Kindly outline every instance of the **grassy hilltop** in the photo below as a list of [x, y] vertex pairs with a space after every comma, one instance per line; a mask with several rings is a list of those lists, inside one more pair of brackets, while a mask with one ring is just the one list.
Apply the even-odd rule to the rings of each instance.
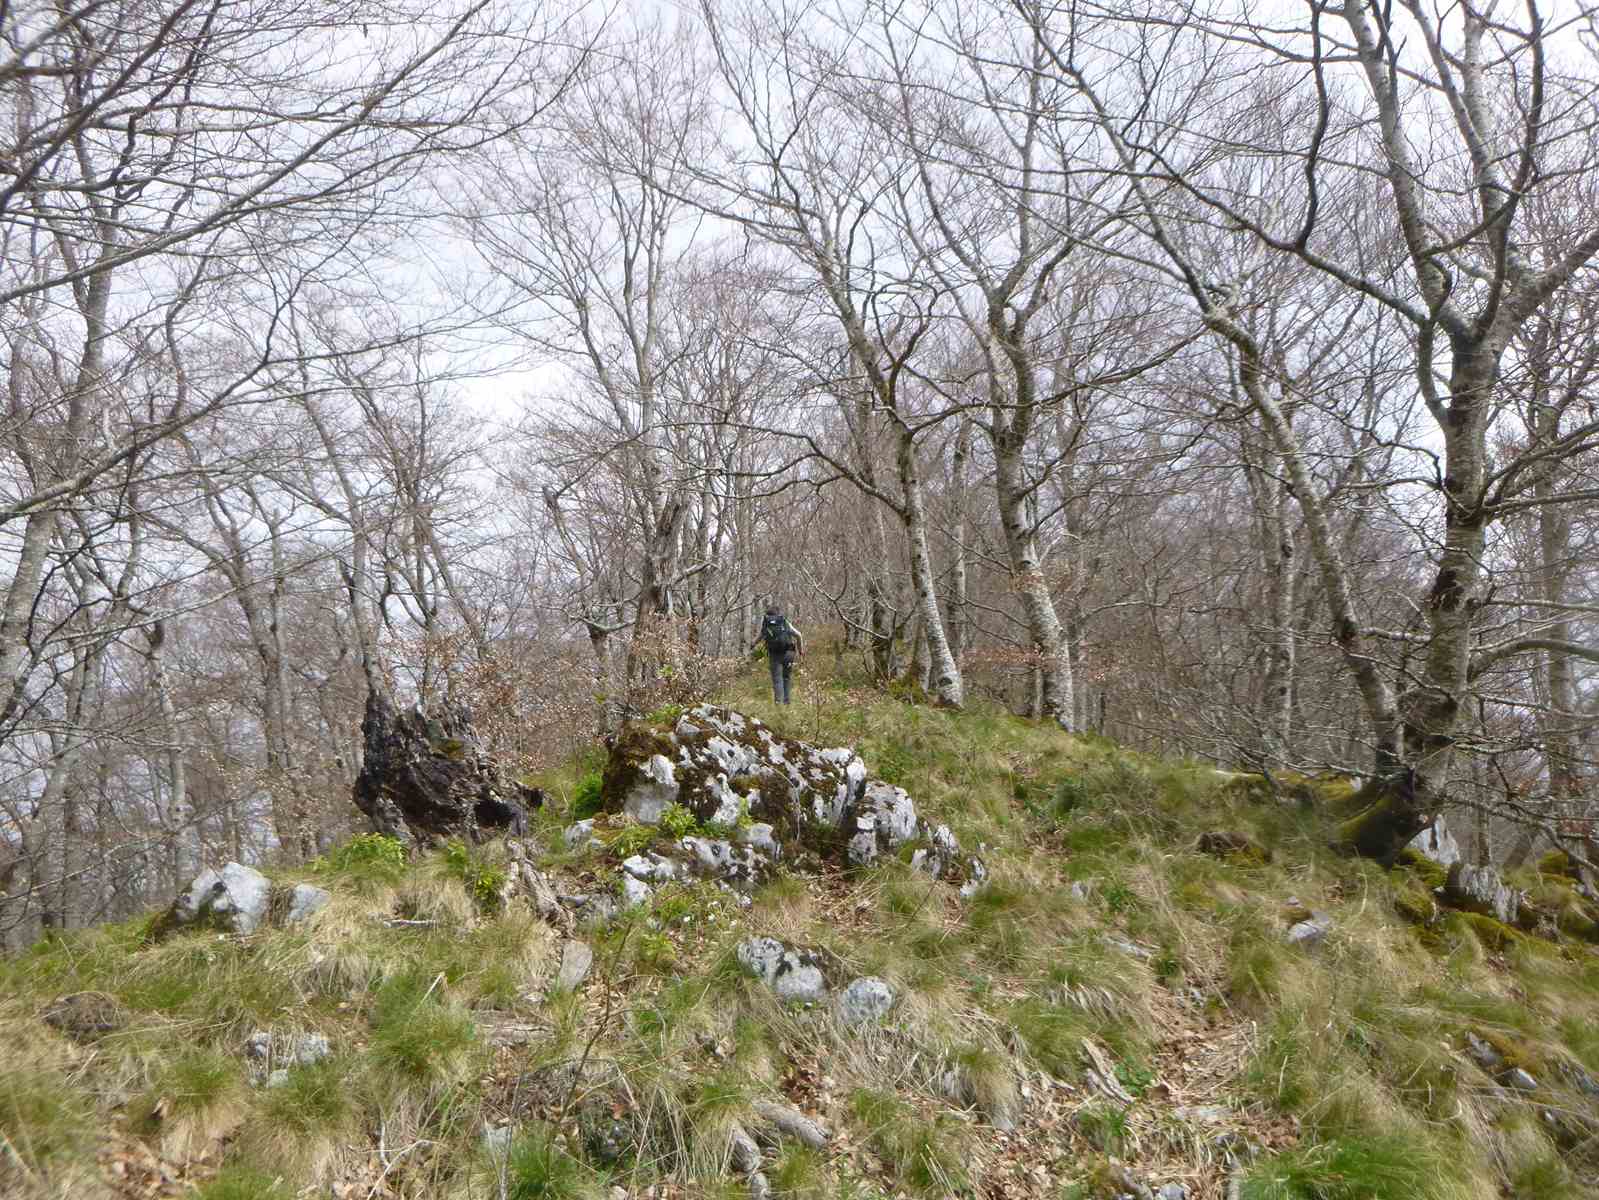
[[[574, 991], [553, 986], [566, 935], [538, 920], [524, 901], [501, 904], [505, 848], [454, 846], [409, 862], [396, 844], [364, 837], [283, 878], [321, 884], [334, 900], [310, 925], [238, 938], [202, 932], [153, 941], [153, 918], [60, 937], [0, 964], [0, 1195], [26, 1200], [198, 1195], [207, 1200], [287, 1200], [291, 1197], [577, 1198], [749, 1196], [732, 1135], [761, 1128], [763, 1105], [788, 1104], [825, 1125], [826, 1145], [768, 1139], [762, 1165], [773, 1196], [1049, 1198], [1159, 1195], [1250, 1200], [1566, 1200], [1599, 1192], [1599, 952], [1590, 918], [1554, 859], [1516, 881], [1565, 931], [1554, 940], [1435, 906], [1436, 867], [1412, 860], [1390, 871], [1328, 849], [1352, 789], [1346, 781], [1296, 781], [1273, 796], [1254, 778], [1143, 757], [977, 706], [959, 715], [807, 673], [792, 708], [773, 709], [755, 668], [720, 699], [796, 738], [857, 748], [874, 775], [901, 786], [986, 860], [992, 880], [969, 900], [896, 862], [859, 873], [791, 873], [763, 887], [747, 909], [709, 885], [670, 885], [605, 929], [578, 933], [595, 951], [589, 978]], [[889, 980], [899, 1000], [882, 1024], [846, 1029], [826, 1007], [786, 1008], [735, 963], [731, 947], [754, 932], [812, 949], [842, 972]], [[601, 815], [598, 848], [565, 849], [561, 829], [594, 803], [598, 751], [543, 781], [553, 800], [534, 828], [542, 866], [563, 893], [614, 888], [619, 858], [658, 835]], [[266, 1082], [246, 1046], [262, 1030], [280, 1047], [319, 1033], [331, 1052]], [[1325, 940], [1293, 944], [1287, 932], [1316, 912], [1332, 920]]]

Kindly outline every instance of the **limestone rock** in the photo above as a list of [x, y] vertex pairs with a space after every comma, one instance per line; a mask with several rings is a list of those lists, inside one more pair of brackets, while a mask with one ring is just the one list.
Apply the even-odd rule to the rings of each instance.
[[1493, 1073], [1500, 1069], [1504, 1064], [1503, 1056], [1490, 1044], [1469, 1031], [1466, 1036], [1466, 1048], [1468, 1056], [1481, 1068], [1486, 1072]]
[[839, 1019], [844, 1025], [852, 1027], [878, 1022], [891, 1010], [896, 997], [893, 988], [883, 980], [875, 977], [861, 977], [852, 981], [837, 998], [836, 1007]]
[[815, 956], [807, 951], [792, 949], [771, 937], [754, 937], [741, 942], [735, 951], [736, 958], [745, 969], [773, 989], [780, 999], [792, 1002], [820, 1002], [827, 994], [826, 982]]
[[[868, 778], [864, 762], [848, 748], [821, 749], [777, 734], [760, 721], [708, 703], [684, 713], [669, 733], [639, 724], [626, 726], [614, 741], [602, 780], [601, 803], [606, 812], [627, 814], [636, 821], [658, 825], [671, 803], [687, 808], [701, 828], [680, 841], [681, 855], [671, 854], [690, 874], [720, 882], [744, 894], [767, 878], [784, 857], [807, 849], [842, 861], [845, 865], [866, 866], [919, 841], [911, 856], [914, 867], [961, 887], [967, 896], [987, 878], [982, 862], [963, 852], [949, 828], [920, 820], [914, 802], [902, 789]], [[642, 881], [661, 881], [631, 858], [623, 870]], [[566, 835], [573, 846], [590, 835], [572, 828]]]
[[279, 1069], [295, 1066], [313, 1065], [331, 1055], [331, 1047], [327, 1037], [320, 1033], [306, 1033], [295, 1035], [276, 1035], [268, 1031], [256, 1031], [247, 1039], [245, 1050], [248, 1059]]
[[270, 907], [271, 886], [266, 877], [254, 869], [235, 862], [229, 862], [219, 869], [209, 869], [201, 873], [177, 899], [157, 926], [158, 934], [193, 927], [211, 928], [238, 934], [251, 934], [265, 922]]
[[1288, 943], [1306, 949], [1313, 949], [1323, 944], [1333, 928], [1331, 917], [1324, 913], [1314, 913], [1307, 919], [1296, 922], [1288, 930], [1285, 936]]
[[506, 777], [481, 742], [463, 705], [444, 705], [436, 714], [417, 708], [401, 713], [382, 687], [369, 687], [362, 727], [364, 749], [362, 770], [353, 787], [353, 800], [377, 831], [410, 843], [428, 844], [445, 837], [477, 838], [482, 829], [503, 829], [519, 835], [525, 830], [528, 811], [543, 804], [543, 793]]
[[741, 1125], [736, 1123], [731, 1126], [729, 1133], [729, 1159], [735, 1170], [742, 1174], [751, 1175], [760, 1170], [762, 1159], [761, 1151], [755, 1141]]
[[1444, 889], [1444, 900], [1452, 907], [1493, 917], [1505, 924], [1512, 925], [1516, 922], [1520, 907], [1520, 893], [1504, 883], [1497, 871], [1490, 867], [1481, 867], [1458, 861], [1450, 867]]
[[648, 903], [653, 891], [650, 885], [630, 875], [624, 874], [621, 882], [623, 903], [625, 907], [632, 908], [640, 907]]
[[1448, 868], [1461, 860], [1461, 851], [1458, 843], [1441, 815], [1434, 818], [1433, 824], [1419, 833], [1407, 846], [1440, 866]]
[[584, 982], [592, 968], [594, 957], [592, 948], [585, 942], [578, 940], [570, 940], [563, 946], [559, 967], [553, 986], [558, 991], [568, 992], [576, 989]]
[[300, 883], [293, 886], [289, 893], [285, 902], [283, 921], [284, 925], [294, 925], [308, 920], [329, 903], [331, 895], [328, 891], [310, 884]]
[[829, 1141], [829, 1135], [824, 1125], [808, 1116], [790, 1104], [773, 1101], [757, 1101], [752, 1104], [752, 1110], [763, 1126], [757, 1129], [757, 1135], [768, 1129], [780, 1137], [799, 1141], [810, 1149], [819, 1151], [825, 1149]]
[[594, 820], [590, 818], [568, 825], [563, 834], [563, 841], [567, 849], [571, 850], [586, 845], [598, 845], [597, 839], [593, 838]]
[[1516, 1067], [1506, 1072], [1502, 1077], [1501, 1082], [1508, 1086], [1517, 1090], [1530, 1092], [1538, 1090], [1539, 1084], [1536, 1078], [1522, 1068]]

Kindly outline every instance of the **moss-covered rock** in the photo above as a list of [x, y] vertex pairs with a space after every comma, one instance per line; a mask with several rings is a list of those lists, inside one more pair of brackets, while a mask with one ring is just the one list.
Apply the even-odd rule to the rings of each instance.
[[1402, 778], [1376, 778], [1350, 796], [1347, 806], [1353, 813], [1338, 824], [1333, 844], [1339, 850], [1375, 860], [1385, 865], [1391, 865], [1426, 823], [1416, 805], [1413, 787]]

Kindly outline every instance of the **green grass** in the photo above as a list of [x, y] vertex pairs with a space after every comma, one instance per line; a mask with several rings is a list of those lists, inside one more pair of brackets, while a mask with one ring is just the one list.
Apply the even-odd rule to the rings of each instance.
[[1463, 1199], [1457, 1174], [1446, 1157], [1430, 1143], [1395, 1135], [1375, 1135], [1357, 1140], [1338, 1139], [1268, 1156], [1249, 1169], [1242, 1182], [1239, 1200], [1450, 1200]]
[[409, 972], [387, 981], [376, 994], [372, 1018], [372, 1049], [379, 1063], [409, 1080], [424, 1082], [452, 1078], [460, 1072], [476, 1042], [475, 1026], [469, 1014], [450, 1003], [444, 991], [448, 986], [441, 977]]
[[293, 1200], [295, 1189], [281, 1176], [251, 1167], [236, 1166], [226, 1168], [215, 1178], [202, 1186], [196, 1194], [195, 1200]]
[[926, 1195], [946, 1196], [972, 1193], [972, 1181], [967, 1172], [963, 1141], [963, 1126], [943, 1116], [929, 1118], [917, 1112], [915, 1108], [894, 1094], [862, 1088], [851, 1093], [850, 1109], [871, 1147], [900, 1181], [912, 1189]]

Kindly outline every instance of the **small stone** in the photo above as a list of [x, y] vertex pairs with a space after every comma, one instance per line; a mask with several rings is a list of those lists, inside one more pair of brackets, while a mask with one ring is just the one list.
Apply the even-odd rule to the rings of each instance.
[[838, 1019], [846, 1026], [853, 1027], [880, 1021], [891, 1009], [896, 998], [893, 988], [883, 980], [875, 977], [862, 977], [854, 980], [847, 986], [837, 1000]]
[[1087, 902], [1091, 897], [1091, 885], [1084, 881], [1074, 881], [1070, 886], [1069, 892], [1072, 898], [1081, 902]]
[[1287, 930], [1286, 939], [1289, 944], [1296, 945], [1306, 949], [1311, 949], [1323, 944], [1332, 930], [1332, 919], [1325, 913], [1314, 913], [1309, 919], [1296, 922]]
[[1517, 1067], [1509, 1070], [1502, 1078], [1502, 1082], [1506, 1085], [1517, 1090], [1532, 1092], [1538, 1089], [1539, 1084], [1536, 1078], [1522, 1068]]
[[295, 925], [308, 920], [330, 902], [331, 894], [327, 890], [305, 883], [299, 883], [294, 886], [289, 894], [283, 918], [284, 925]]
[[1466, 1045], [1468, 1056], [1485, 1071], [1492, 1072], [1497, 1070], [1505, 1064], [1501, 1054], [1489, 1043], [1468, 1032], [1466, 1036]]
[[1188, 1193], [1186, 1187], [1179, 1183], [1168, 1183], [1161, 1186], [1157, 1193], [1157, 1200], [1188, 1200]]
[[755, 1101], [751, 1107], [758, 1119], [782, 1137], [797, 1140], [809, 1148], [820, 1151], [827, 1147], [829, 1136], [824, 1126], [789, 1104], [771, 1101]]
[[570, 850], [587, 843], [593, 836], [594, 819], [586, 819], [567, 826], [563, 834], [563, 840], [566, 848]]
[[648, 884], [630, 875], [624, 875], [622, 879], [622, 895], [625, 907], [634, 908], [647, 904], [652, 895], [652, 889]]
[[288, 1069], [279, 1068], [270, 1072], [265, 1081], [264, 1086], [269, 1089], [283, 1086], [288, 1083]]
[[770, 1184], [764, 1173], [756, 1172], [749, 1176], [748, 1183], [751, 1200], [769, 1200], [771, 1193]]
[[129, 1014], [115, 997], [103, 992], [85, 991], [62, 996], [41, 1015], [44, 1022], [75, 1041], [82, 1043], [92, 1042], [103, 1036], [120, 1031], [129, 1022]]
[[586, 979], [592, 967], [594, 956], [592, 949], [587, 943], [579, 940], [570, 940], [563, 946], [558, 970], [553, 986], [556, 991], [567, 992], [576, 990]]
[[1226, 1122], [1231, 1116], [1230, 1110], [1221, 1105], [1202, 1105], [1200, 1106], [1181, 1106], [1174, 1109], [1172, 1114], [1180, 1120], [1201, 1124], [1220, 1124]]
[[755, 1141], [741, 1125], [734, 1123], [729, 1132], [729, 1157], [734, 1169], [742, 1174], [751, 1175], [759, 1170], [762, 1158], [760, 1150]]

